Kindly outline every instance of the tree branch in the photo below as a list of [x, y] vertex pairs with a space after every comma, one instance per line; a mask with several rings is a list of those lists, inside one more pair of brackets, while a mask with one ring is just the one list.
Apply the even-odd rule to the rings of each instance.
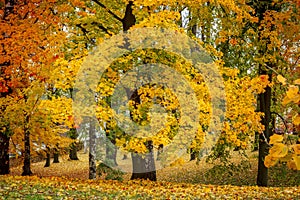
[[103, 26], [103, 25], [98, 22], [92, 22], [91, 25], [95, 25], [105, 32], [106, 33], [111, 36], [113, 35], [108, 31], [108, 29]]
[[121, 18], [114, 13], [108, 8], [103, 4], [97, 0], [91, 0], [94, 2], [104, 9], [116, 19], [121, 22], [123, 21]]
[[77, 24], [76, 26], [81, 29], [81, 30], [84, 34], [87, 39], [92, 42], [88, 36], [88, 32], [85, 28], [80, 25], [82, 24]]

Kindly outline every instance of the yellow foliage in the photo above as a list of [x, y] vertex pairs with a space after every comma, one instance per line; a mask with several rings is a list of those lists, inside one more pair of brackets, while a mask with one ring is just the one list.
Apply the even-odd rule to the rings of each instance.
[[273, 155], [268, 155], [265, 157], [264, 164], [267, 168], [268, 166], [268, 168], [276, 165], [279, 159], [279, 158], [271, 156]]
[[279, 82], [283, 85], [286, 85], [286, 80], [282, 75], [278, 75], [277, 78]]
[[270, 137], [270, 141], [269, 144], [273, 144], [282, 142], [283, 140], [283, 136], [281, 135], [275, 134]]
[[285, 157], [288, 153], [288, 147], [285, 145], [281, 143], [276, 143], [273, 145], [274, 146], [270, 148], [269, 152], [272, 157], [279, 158]]

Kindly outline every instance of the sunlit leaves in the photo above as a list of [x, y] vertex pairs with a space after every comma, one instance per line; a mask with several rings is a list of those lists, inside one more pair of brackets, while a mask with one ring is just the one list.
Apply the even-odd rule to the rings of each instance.
[[299, 144], [296, 144], [288, 146], [286, 143], [285, 145], [283, 139], [285, 138], [281, 135], [275, 134], [274, 135], [270, 137], [270, 141], [269, 144], [273, 144], [273, 145], [269, 150], [269, 155], [266, 156], [265, 159], [264, 163], [266, 167], [271, 167], [275, 165], [280, 161], [283, 162], [287, 162], [288, 167], [291, 169], [296, 170], [300, 170], [299, 165], [300, 152], [299, 148], [300, 148]]
[[270, 141], [269, 144], [273, 144], [282, 142], [283, 140], [283, 136], [281, 135], [275, 134], [270, 137]]

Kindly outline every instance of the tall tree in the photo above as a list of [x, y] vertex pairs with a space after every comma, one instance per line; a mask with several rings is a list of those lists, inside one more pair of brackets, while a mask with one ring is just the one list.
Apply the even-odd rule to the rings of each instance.
[[[32, 173], [30, 167], [30, 158], [31, 142], [30, 135], [34, 128], [37, 119], [34, 115], [36, 114], [37, 108], [45, 89], [45, 82], [49, 76], [47, 73], [47, 69], [55, 57], [55, 52], [58, 48], [60, 44], [59, 40], [63, 39], [63, 35], [59, 30], [60, 17], [59, 13], [65, 11], [53, 2], [49, 3], [44, 1], [39, 2], [33, 1], [25, 1], [23, 2], [11, 0], [5, 2], [1, 1], [1, 5], [0, 16], [1, 20], [0, 57], [1, 72], [0, 85], [1, 99], [7, 99], [10, 103], [9, 98], [15, 99], [14, 104], [2, 104], [2, 110], [9, 118], [5, 117], [2, 119], [8, 119], [5, 125], [9, 126], [8, 130], [12, 133], [17, 132], [24, 135], [24, 149], [23, 153], [24, 157], [23, 175], [29, 175]], [[8, 152], [5, 145], [3, 157], [7, 157], [6, 153]], [[1, 136], [5, 135], [8, 136], [7, 132], [1, 132]]]

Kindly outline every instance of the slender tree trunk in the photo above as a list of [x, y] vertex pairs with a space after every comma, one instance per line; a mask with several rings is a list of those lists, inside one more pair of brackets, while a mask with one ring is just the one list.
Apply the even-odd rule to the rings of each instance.
[[157, 156], [157, 160], [160, 160], [160, 156], [163, 152], [163, 144], [160, 144], [158, 148]]
[[[260, 111], [264, 113], [264, 117], [262, 119], [262, 123], [265, 127], [263, 134], [260, 134], [259, 141], [259, 149], [258, 166], [257, 185], [260, 186], [268, 186], [268, 168], [264, 165], [264, 161], [265, 157], [268, 153], [268, 144], [269, 138], [271, 134], [270, 124], [271, 120], [271, 110], [270, 112], [271, 106], [271, 89], [268, 85], [265, 92], [264, 93], [259, 95], [260, 105]], [[266, 71], [262, 71], [261, 74], [263, 75], [267, 75]], [[269, 79], [270, 83], [271, 81], [272, 75], [268, 75]]]
[[[79, 160], [78, 156], [77, 155], [77, 143], [75, 142], [73, 142], [70, 146], [69, 156], [70, 160]], [[69, 135], [70, 133], [70, 138], [75, 140], [76, 138], [77, 140], [78, 135], [76, 130], [77, 129], [73, 128], [71, 130], [70, 128]]]
[[154, 159], [153, 146], [152, 141], [147, 141], [146, 146], [149, 152], [146, 156], [140, 155], [141, 154], [132, 153], [132, 158], [133, 170], [131, 178], [131, 180], [136, 179], [147, 179], [152, 181], [156, 181], [156, 171]]
[[89, 146], [89, 179], [96, 179], [96, 164], [95, 160], [96, 154], [96, 149], [95, 132], [95, 122], [92, 120], [90, 121], [89, 134], [90, 141]]
[[88, 150], [88, 143], [86, 138], [85, 138], [83, 143], [84, 147], [84, 154], [87, 154]]
[[50, 167], [50, 160], [51, 158], [50, 149], [47, 145], [46, 148], [46, 162], [44, 166], [45, 167]]
[[[25, 176], [32, 175], [31, 166], [31, 161], [30, 144], [30, 132], [28, 127], [27, 126], [29, 124], [24, 125], [26, 126], [24, 135], [24, 160], [22, 176]], [[26, 119], [26, 123], [29, 123], [29, 116], [27, 116]]]
[[10, 137], [5, 133], [0, 133], [0, 175], [2, 175], [9, 174], [10, 170], [9, 165], [9, 143]]

